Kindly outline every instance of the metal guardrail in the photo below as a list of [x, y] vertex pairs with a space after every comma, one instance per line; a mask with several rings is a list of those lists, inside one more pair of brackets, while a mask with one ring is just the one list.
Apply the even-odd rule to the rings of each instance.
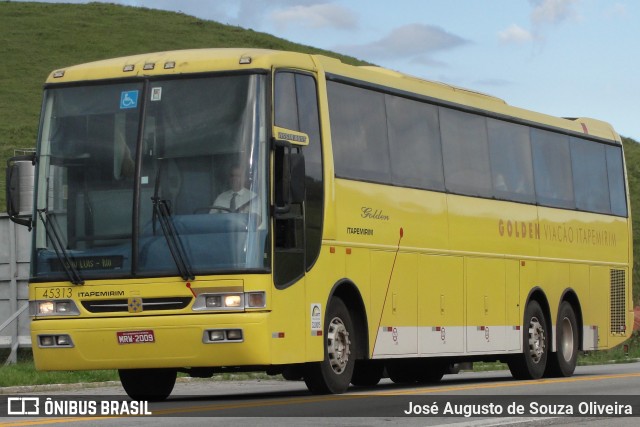
[[[8, 326], [18, 319], [21, 313], [25, 311], [29, 305], [27, 301], [17, 312], [16, 312], [0, 326], [0, 332], [4, 330]], [[12, 363], [16, 363], [17, 359], [17, 351], [19, 347], [19, 340], [16, 339], [11, 345], [11, 351], [9, 356], [4, 364], [5, 366]]]
[[31, 348], [30, 327], [30, 320], [26, 308], [28, 304], [28, 282], [30, 263], [31, 236], [26, 227], [19, 226], [10, 221], [6, 213], [0, 213], [0, 265], [0, 348], [10, 349], [10, 353], [6, 363], [15, 363], [17, 359], [17, 352], [19, 348]]

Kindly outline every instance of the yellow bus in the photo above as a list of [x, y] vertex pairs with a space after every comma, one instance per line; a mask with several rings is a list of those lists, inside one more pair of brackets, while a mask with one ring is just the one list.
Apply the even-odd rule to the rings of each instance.
[[[632, 246], [628, 189], [621, 140], [609, 124], [586, 118], [562, 119], [515, 108], [494, 97], [373, 67], [354, 67], [324, 56], [255, 49], [207, 49], [154, 53], [95, 62], [53, 71], [46, 81], [37, 151], [33, 158], [13, 158], [8, 165], [8, 210], [13, 219], [34, 229], [29, 293], [34, 357], [37, 370], [117, 369], [126, 392], [134, 399], [163, 400], [171, 394], [178, 371], [200, 378], [227, 371], [264, 371], [304, 382], [313, 393], [343, 393], [350, 385], [371, 387], [387, 376], [397, 383], [436, 382], [458, 362], [505, 361], [516, 378], [573, 375], [578, 352], [610, 348], [629, 338], [632, 327]], [[36, 164], [34, 212], [20, 213], [18, 166], [28, 160]]]

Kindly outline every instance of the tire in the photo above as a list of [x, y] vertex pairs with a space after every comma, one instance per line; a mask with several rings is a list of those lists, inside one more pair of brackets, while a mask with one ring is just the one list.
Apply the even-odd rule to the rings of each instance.
[[324, 360], [320, 362], [308, 363], [305, 370], [304, 380], [309, 390], [315, 394], [339, 394], [346, 391], [352, 379], [355, 363], [355, 350], [354, 327], [348, 310], [342, 300], [335, 297], [329, 304], [325, 317], [325, 337]]
[[418, 366], [414, 362], [407, 360], [395, 360], [387, 363], [386, 368], [387, 368], [387, 372], [391, 381], [397, 384], [413, 384], [418, 380], [417, 375]]
[[358, 360], [355, 364], [354, 371], [351, 382], [354, 386], [363, 387], [372, 387], [378, 384], [382, 378], [384, 371], [384, 364], [378, 361], [368, 360]]
[[548, 324], [543, 311], [537, 301], [533, 300], [526, 305], [523, 327], [523, 353], [515, 356], [508, 361], [509, 368], [514, 378], [519, 379], [539, 379], [544, 375], [547, 363], [549, 348], [549, 343]]
[[281, 374], [285, 380], [290, 381], [302, 381], [304, 373], [301, 365], [291, 365], [284, 368]]
[[118, 371], [121, 383], [127, 394], [132, 400], [161, 401], [165, 400], [171, 393], [174, 387], [178, 372], [174, 369], [120, 369]]
[[575, 370], [577, 360], [579, 344], [579, 338], [577, 320], [573, 308], [569, 302], [563, 301], [560, 306], [556, 328], [556, 335], [557, 351], [550, 354], [545, 376], [550, 377], [568, 377], [572, 375]]
[[449, 372], [450, 366], [451, 365], [440, 362], [433, 363], [427, 362], [421, 364], [417, 372], [416, 378], [419, 383], [426, 384], [430, 384], [437, 383], [443, 378], [444, 374]]

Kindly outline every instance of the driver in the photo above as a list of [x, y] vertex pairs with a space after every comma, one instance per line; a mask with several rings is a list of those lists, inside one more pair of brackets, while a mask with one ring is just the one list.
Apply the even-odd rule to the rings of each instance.
[[257, 194], [246, 188], [246, 173], [240, 165], [236, 165], [231, 168], [229, 179], [230, 189], [220, 194], [216, 199], [209, 213], [227, 212], [238, 213], [249, 213], [252, 203], [251, 203], [257, 196]]

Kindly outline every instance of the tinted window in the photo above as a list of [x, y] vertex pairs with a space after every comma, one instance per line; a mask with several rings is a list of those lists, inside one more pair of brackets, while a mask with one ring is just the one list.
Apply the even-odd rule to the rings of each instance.
[[607, 172], [607, 167], [605, 159], [605, 149], [604, 145], [576, 138], [571, 138], [571, 154], [576, 207], [581, 210], [604, 213], [610, 213], [610, 205]]
[[275, 83], [274, 99], [275, 107], [275, 125], [292, 130], [299, 130], [298, 117], [298, 106], [296, 100], [295, 74], [286, 72], [281, 72], [276, 74]]
[[[309, 137], [309, 145], [301, 149], [304, 155], [306, 176], [305, 185], [305, 219], [304, 242], [306, 249], [304, 257], [307, 269], [314, 263], [320, 252], [322, 232], [323, 194], [322, 156], [319, 118], [316, 87], [315, 79], [310, 75], [287, 72], [277, 72], [275, 82], [275, 125], [306, 133]], [[301, 265], [301, 260], [296, 259], [304, 254], [296, 254], [286, 250], [276, 254], [276, 283], [280, 285], [291, 283], [300, 273], [293, 265]], [[299, 227], [295, 225], [285, 223], [283, 227]]]
[[306, 190], [305, 219], [306, 265], [308, 270], [319, 256], [322, 236], [323, 192], [322, 158], [318, 107], [315, 81], [311, 76], [296, 74], [296, 88], [298, 105], [300, 130], [308, 135], [310, 139], [309, 145], [302, 150], [305, 156]]
[[389, 147], [388, 146], [384, 94], [334, 82], [327, 83], [335, 166], [336, 175], [341, 177], [386, 183], [390, 183]]
[[494, 192], [497, 198], [522, 202], [534, 203], [535, 200], [529, 131], [528, 127], [491, 119], [487, 120], [489, 140], [490, 158]]
[[444, 186], [441, 147], [438, 120], [438, 112], [435, 106], [394, 96], [386, 95], [386, 101], [392, 176], [392, 183], [397, 185], [428, 189], [444, 190]]
[[573, 193], [571, 162], [569, 146], [569, 137], [537, 129], [532, 129], [531, 137], [535, 184], [537, 199], [539, 204], [547, 206], [565, 208], [575, 208]]
[[610, 196], [611, 214], [622, 216], [627, 216], [626, 196], [622, 155], [622, 151], [620, 147], [607, 146], [605, 147], [609, 189]]
[[487, 138], [487, 131], [484, 117], [445, 108], [440, 108], [440, 121], [444, 164], [445, 182], [447, 190], [456, 193], [486, 197], [492, 197], [492, 187]]

